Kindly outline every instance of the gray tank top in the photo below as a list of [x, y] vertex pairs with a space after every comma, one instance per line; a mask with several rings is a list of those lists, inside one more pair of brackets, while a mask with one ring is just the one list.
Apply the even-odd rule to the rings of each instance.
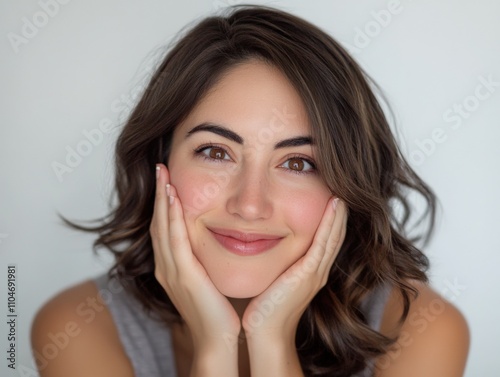
[[[93, 279], [104, 302], [107, 306], [112, 316], [124, 349], [134, 369], [135, 377], [177, 377], [171, 334], [167, 326], [155, 320], [148, 316], [138, 301], [122, 287], [116, 279], [108, 280], [106, 273]], [[369, 326], [375, 330], [379, 330], [384, 307], [390, 291], [387, 287], [373, 292], [362, 304], [362, 309], [366, 316]], [[351, 377], [369, 377], [373, 375], [371, 365], [363, 371]]]

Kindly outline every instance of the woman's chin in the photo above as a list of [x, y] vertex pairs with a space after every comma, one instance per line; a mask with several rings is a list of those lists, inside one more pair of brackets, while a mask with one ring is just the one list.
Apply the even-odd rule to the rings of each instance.
[[266, 290], [270, 283], [268, 284], [264, 283], [261, 281], [257, 283], [254, 281], [250, 282], [240, 281], [227, 281], [223, 282], [213, 282], [220, 293], [229, 298], [240, 299], [244, 299], [256, 297]]
[[220, 290], [221, 293], [228, 298], [235, 299], [250, 299], [259, 295], [262, 292], [255, 293], [252, 291], [246, 291], [246, 292], [231, 290]]

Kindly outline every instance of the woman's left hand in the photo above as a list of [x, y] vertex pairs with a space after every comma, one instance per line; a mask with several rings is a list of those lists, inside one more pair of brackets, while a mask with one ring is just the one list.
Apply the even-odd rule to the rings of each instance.
[[242, 319], [242, 324], [248, 343], [253, 342], [259, 344], [283, 342], [294, 343], [296, 330], [301, 316], [315, 295], [327, 282], [330, 270], [345, 238], [347, 219], [347, 208], [344, 202], [339, 199], [335, 209], [332, 197], [328, 203], [311, 245], [306, 254], [291, 266], [283, 273], [262, 293], [251, 300], [246, 309]]

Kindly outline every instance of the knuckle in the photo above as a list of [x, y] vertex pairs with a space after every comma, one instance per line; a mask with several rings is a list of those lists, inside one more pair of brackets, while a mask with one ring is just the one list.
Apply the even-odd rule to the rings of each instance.
[[335, 252], [339, 245], [342, 241], [341, 237], [336, 235], [337, 236], [333, 236], [328, 246], [328, 251], [331, 253]]
[[155, 222], [153, 221], [152, 221], [149, 227], [149, 232], [152, 237], [157, 237], [158, 235], [158, 228]]
[[326, 248], [328, 241], [323, 237], [318, 237], [316, 241], [318, 245], [322, 248]]
[[320, 281], [320, 285], [319, 287], [320, 289], [324, 287], [327, 284], [328, 280], [328, 275], [325, 274], [321, 279]]
[[157, 266], [154, 271], [154, 275], [156, 279], [160, 284], [160, 285], [164, 286], [165, 282], [164, 277], [160, 268]]

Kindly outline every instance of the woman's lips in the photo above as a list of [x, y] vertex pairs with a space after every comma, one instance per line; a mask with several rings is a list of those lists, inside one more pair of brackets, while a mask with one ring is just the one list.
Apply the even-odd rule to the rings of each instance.
[[283, 237], [270, 235], [250, 233], [245, 233], [237, 231], [222, 229], [209, 229], [219, 243], [229, 251], [241, 256], [249, 256], [258, 254], [266, 251], [274, 247], [281, 241]]

